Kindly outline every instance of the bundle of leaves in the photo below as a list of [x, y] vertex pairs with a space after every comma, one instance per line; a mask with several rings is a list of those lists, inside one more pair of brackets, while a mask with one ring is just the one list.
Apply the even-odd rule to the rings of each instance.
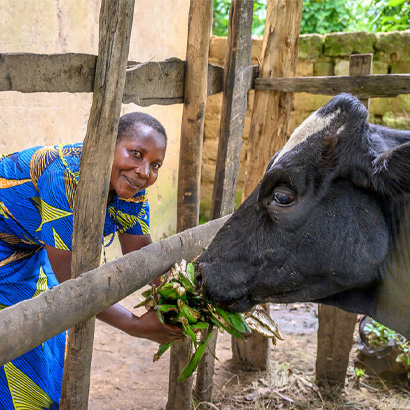
[[[194, 276], [195, 267], [193, 263], [187, 263], [183, 260], [180, 265], [176, 264], [171, 270], [169, 275], [163, 276], [161, 284], [157, 286], [153, 285], [150, 289], [142, 293], [144, 300], [134, 307], [144, 306], [148, 309], [155, 309], [159, 322], [178, 326], [183, 330], [183, 334], [193, 341], [193, 352], [190, 360], [182, 371], [178, 379], [181, 382], [191, 376], [196, 369], [215, 328], [227, 332], [237, 338], [248, 336], [254, 331], [272, 339], [272, 343], [276, 344], [276, 339], [283, 339], [276, 325], [265, 310], [260, 307], [256, 307], [245, 315], [235, 312], [228, 312], [214, 305], [205, 299], [196, 286]], [[158, 360], [169, 348], [172, 342], [160, 346], [154, 357], [154, 361]], [[208, 332], [200, 332], [206, 328]]]

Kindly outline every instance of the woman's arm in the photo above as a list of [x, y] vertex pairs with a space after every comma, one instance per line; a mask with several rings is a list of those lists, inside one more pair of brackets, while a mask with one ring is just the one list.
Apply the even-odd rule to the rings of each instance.
[[[178, 327], [170, 325], [165, 325], [159, 322], [154, 311], [150, 311], [139, 317], [135, 315], [117, 303], [97, 315], [97, 318], [108, 324], [121, 330], [132, 336], [144, 338], [163, 344], [182, 337], [181, 331]], [[50, 263], [57, 279], [60, 283], [71, 278], [71, 265], [72, 251], [62, 250], [45, 245]], [[136, 236], [136, 238], [121, 238], [122, 235], [129, 237], [134, 237], [135, 235], [120, 234], [120, 241], [124, 254], [138, 249], [153, 242], [149, 235]]]

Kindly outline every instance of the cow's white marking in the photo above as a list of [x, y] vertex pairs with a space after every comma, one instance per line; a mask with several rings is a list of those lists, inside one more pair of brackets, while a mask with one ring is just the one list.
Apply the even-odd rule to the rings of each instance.
[[324, 129], [329, 126], [329, 125], [340, 112], [340, 108], [334, 112], [324, 117], [318, 115], [317, 111], [313, 113], [300, 125], [296, 128], [287, 142], [276, 158], [274, 162], [271, 167], [271, 169], [274, 165], [284, 154], [303, 142], [310, 136], [318, 133]]

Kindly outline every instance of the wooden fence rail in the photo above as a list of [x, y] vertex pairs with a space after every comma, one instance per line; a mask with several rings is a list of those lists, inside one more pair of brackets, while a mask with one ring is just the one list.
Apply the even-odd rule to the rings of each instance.
[[[25, 53], [2, 53], [0, 57], [0, 91], [16, 91], [25, 93], [44, 92], [68, 92], [73, 93], [92, 92], [97, 58], [95, 55], [73, 53], [48, 55]], [[362, 98], [390, 97], [410, 93], [410, 74], [383, 74], [348, 76], [273, 78], [257, 78], [258, 70], [257, 66], [252, 66], [252, 79], [249, 87], [258, 90], [273, 90], [292, 93], [299, 92], [326, 95], [335, 95], [342, 92], [349, 92]], [[177, 104], [183, 102], [184, 74], [184, 61], [175, 58], [171, 58], [164, 61], [143, 63], [129, 62], [124, 90], [123, 103], [135, 103], [140, 106]], [[223, 88], [223, 67], [208, 63], [208, 85], [207, 96], [222, 92]]]
[[23, 354], [54, 336], [95, 315], [149, 283], [161, 274], [169, 270], [174, 264], [182, 259], [191, 260], [200, 254], [229, 217], [226, 216], [180, 233], [166, 239], [154, 243], [83, 274], [79, 278], [66, 281], [50, 290], [44, 292], [34, 298], [23, 301], [0, 311], [0, 366]]
[[379, 97], [394, 97], [400, 94], [410, 94], [410, 74], [377, 74], [374, 75], [336, 76], [322, 77], [318, 76], [312, 77], [276, 78], [257, 78], [255, 81], [255, 90], [273, 90], [292, 93], [306, 92], [307, 93], [325, 95], [336, 95], [343, 92], [349, 92], [363, 99]]

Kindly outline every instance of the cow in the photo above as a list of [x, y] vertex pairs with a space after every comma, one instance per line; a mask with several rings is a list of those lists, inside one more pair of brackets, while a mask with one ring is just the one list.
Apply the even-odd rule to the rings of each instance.
[[336, 306], [347, 311], [367, 315], [400, 333], [410, 340], [410, 131], [400, 131], [368, 123], [368, 112], [362, 103], [350, 94], [340, 94], [310, 116], [294, 131], [286, 144], [269, 162], [262, 180], [252, 193], [232, 215], [197, 261], [196, 277], [205, 296], [224, 309], [244, 312], [257, 304], [268, 302], [281, 303], [314, 302]]

